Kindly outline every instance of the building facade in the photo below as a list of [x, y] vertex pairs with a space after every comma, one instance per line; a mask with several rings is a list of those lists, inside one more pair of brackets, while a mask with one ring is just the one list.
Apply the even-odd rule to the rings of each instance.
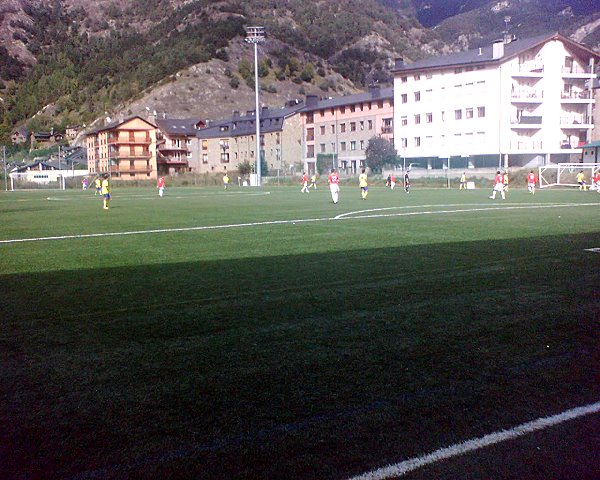
[[[226, 170], [237, 170], [240, 163], [248, 162], [254, 167], [256, 160], [256, 118], [253, 110], [243, 115], [234, 111], [232, 118], [209, 123], [206, 127], [197, 131], [197, 144], [192, 148], [197, 148], [200, 161], [199, 167], [196, 171], [200, 173], [222, 172]], [[273, 108], [263, 107], [260, 113], [260, 154], [269, 171], [261, 173], [271, 175], [284, 174], [289, 171], [289, 167], [300, 160], [302, 154], [301, 143], [302, 131], [299, 112], [304, 103], [295, 103], [282, 108]]]
[[393, 141], [394, 127], [394, 92], [392, 88], [371, 87], [368, 92], [340, 97], [321, 99], [315, 96], [307, 96], [305, 109], [301, 110], [303, 155], [304, 169], [311, 174], [317, 171], [317, 160], [320, 156], [324, 164], [329, 168], [334, 166], [347, 173], [356, 173], [365, 163], [365, 151], [371, 138], [379, 136]]
[[159, 175], [169, 175], [200, 170], [200, 161], [198, 149], [193, 147], [197, 143], [196, 138], [196, 134], [198, 130], [205, 127], [205, 122], [199, 119], [170, 119], [164, 118], [156, 120], [157, 128], [157, 164]]
[[110, 123], [100, 128], [88, 133], [86, 138], [88, 170], [92, 174], [110, 173], [111, 176], [129, 180], [157, 178], [157, 127], [152, 123], [138, 116]]
[[556, 33], [530, 39], [496, 42], [490, 47], [427, 59], [408, 64], [398, 59], [394, 73], [394, 95], [397, 107], [394, 114], [394, 135], [396, 150], [412, 162], [421, 163], [429, 168], [447, 167], [451, 158], [454, 167], [499, 166], [530, 166], [569, 161], [571, 157], [580, 157], [582, 146], [592, 138], [594, 98], [591, 86], [599, 55], [586, 47]]

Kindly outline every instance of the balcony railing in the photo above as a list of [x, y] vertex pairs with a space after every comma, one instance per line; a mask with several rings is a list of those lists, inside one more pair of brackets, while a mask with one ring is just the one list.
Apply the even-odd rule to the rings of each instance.
[[560, 125], [586, 125], [593, 124], [593, 117], [590, 117], [583, 115], [580, 116], [562, 117], [561, 116], [560, 121]]
[[592, 68], [589, 66], [582, 66], [575, 64], [569, 67], [567, 66], [562, 66], [562, 73], [565, 74], [587, 74], [592, 73]]
[[544, 97], [544, 92], [540, 90], [520, 89], [515, 91], [511, 92], [511, 98], [522, 99], [542, 100]]
[[381, 133], [384, 134], [389, 134], [393, 133], [393, 127], [391, 126], [383, 126], [381, 129]]
[[120, 154], [116, 153], [118, 154], [109, 155], [112, 160], [133, 160], [137, 159], [144, 160], [148, 160], [152, 158], [152, 155], [148, 153], [140, 154]]
[[542, 63], [536, 62], [527, 62], [523, 63], [520, 63], [517, 68], [516, 71], [519, 73], [543, 73], [544, 71], [544, 66]]
[[544, 147], [542, 141], [536, 141], [531, 140], [527, 141], [510, 141], [510, 148], [513, 150], [540, 150]]
[[120, 173], [147, 174], [153, 171], [152, 167], [133, 167], [125, 165], [121, 166], [122, 165], [112, 165], [110, 169], [111, 172]]
[[587, 91], [582, 91], [578, 92], [562, 92], [561, 94], [561, 98], [564, 99], [589, 99], [594, 98], [591, 96], [591, 92]]
[[151, 140], [149, 136], [144, 138], [132, 138], [134, 139], [122, 137], [109, 137], [107, 142], [109, 145], [118, 144], [139, 144], [141, 145], [146, 144], [150, 144]]
[[522, 125], [526, 126], [531, 125], [541, 125], [543, 120], [542, 116], [522, 116], [519, 118], [514, 118], [511, 120], [511, 124], [514, 125]]

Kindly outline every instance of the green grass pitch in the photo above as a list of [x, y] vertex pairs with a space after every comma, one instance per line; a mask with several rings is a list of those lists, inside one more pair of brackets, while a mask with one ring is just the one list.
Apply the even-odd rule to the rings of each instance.
[[[599, 400], [600, 254], [586, 250], [600, 247], [600, 194], [574, 190], [510, 191], [506, 200], [488, 200], [489, 191], [413, 189], [410, 194], [374, 186], [363, 202], [358, 187], [342, 186], [340, 204], [334, 205], [325, 186], [306, 195], [297, 187], [264, 187], [260, 189], [168, 189], [162, 200], [153, 189], [114, 189], [110, 211], [102, 211], [101, 200], [90, 192], [56, 191], [0, 193], [0, 471], [5, 479], [62, 478], [343, 479], [460, 441]], [[499, 464], [518, 455], [518, 448], [508, 449]], [[560, 478], [541, 468], [541, 478]], [[560, 441], [551, 447], [560, 456]]]

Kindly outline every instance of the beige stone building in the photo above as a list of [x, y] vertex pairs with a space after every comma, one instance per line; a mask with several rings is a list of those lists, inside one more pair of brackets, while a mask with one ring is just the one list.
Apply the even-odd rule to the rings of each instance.
[[[256, 119], [254, 111], [248, 111], [245, 116], [236, 111], [231, 118], [210, 123], [206, 127], [197, 131], [197, 143], [192, 147], [198, 149], [199, 166], [193, 170], [199, 173], [222, 172], [226, 170], [237, 171], [239, 163], [248, 162], [254, 166], [256, 162]], [[265, 160], [268, 171], [267, 175], [283, 174], [289, 171], [291, 166], [301, 161], [302, 157], [302, 127], [299, 113], [304, 103], [295, 103], [282, 108], [273, 108], [263, 107], [260, 113], [260, 137], [261, 157]]]

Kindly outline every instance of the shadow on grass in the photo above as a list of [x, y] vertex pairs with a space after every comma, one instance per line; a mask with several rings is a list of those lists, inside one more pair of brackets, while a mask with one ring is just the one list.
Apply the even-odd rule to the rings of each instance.
[[406, 248], [368, 249], [327, 255], [291, 256], [2, 276], [3, 285], [0, 386], [2, 407], [1, 460], [8, 478], [330, 478], [337, 478], [413, 455], [597, 399], [600, 392], [590, 365], [598, 365], [597, 320], [600, 314], [597, 276], [599, 257], [582, 249], [597, 246], [597, 235], [532, 238], [515, 242], [470, 242]]

